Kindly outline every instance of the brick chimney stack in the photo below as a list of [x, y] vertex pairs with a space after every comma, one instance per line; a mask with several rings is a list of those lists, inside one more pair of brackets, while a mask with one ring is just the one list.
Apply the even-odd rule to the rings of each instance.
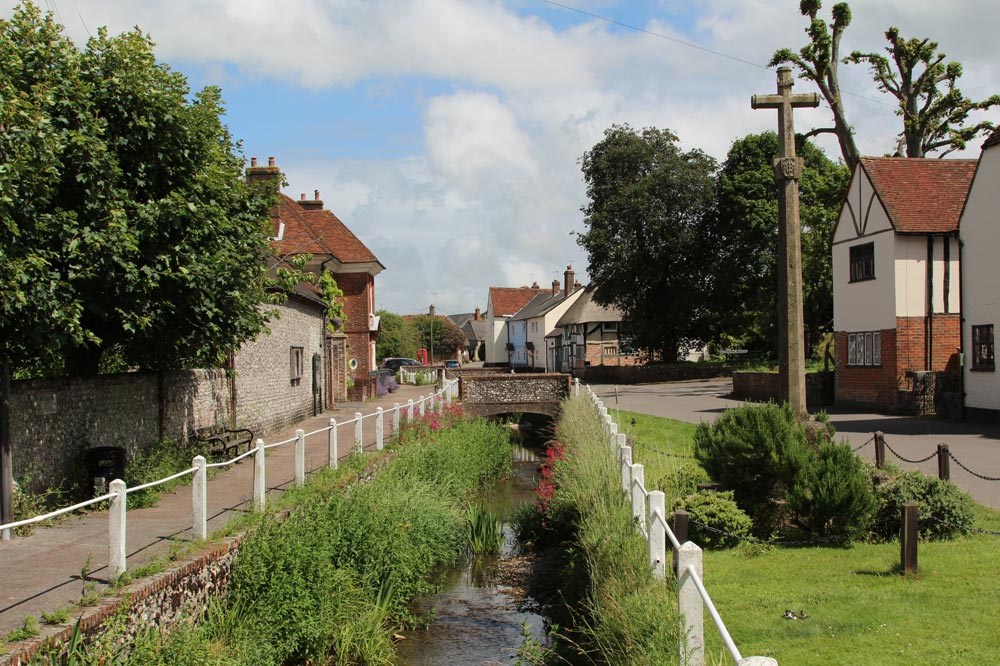
[[568, 297], [574, 288], [575, 284], [575, 274], [571, 265], [568, 265], [566, 270], [564, 273], [564, 284], [565, 296]]
[[554, 297], [558, 296], [560, 288], [560, 284], [558, 280], [554, 279], [552, 282], [552, 296]]
[[317, 188], [314, 192], [314, 198], [311, 200], [306, 200], [304, 193], [302, 196], [302, 200], [298, 203], [304, 210], [308, 211], [323, 210], [324, 206], [324, 202], [320, 197], [320, 192]]
[[539, 290], [540, 288], [539, 283], [538, 285], [537, 281], [534, 281], [531, 286], [530, 288], [535, 290]]
[[480, 307], [476, 307], [474, 316], [474, 320], [476, 321], [480, 321], [482, 317], [481, 316], [481, 312]]
[[268, 157], [268, 167], [258, 166], [257, 157], [251, 157], [251, 165], [246, 172], [246, 178], [248, 183], [252, 185], [260, 183], [269, 184], [275, 192], [279, 191], [281, 176], [280, 169], [275, 164], [275, 157]]

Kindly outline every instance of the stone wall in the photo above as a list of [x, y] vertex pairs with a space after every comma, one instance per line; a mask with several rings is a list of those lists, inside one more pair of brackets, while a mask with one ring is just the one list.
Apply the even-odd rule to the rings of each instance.
[[[778, 372], [745, 372], [739, 371], [732, 374], [733, 391], [732, 396], [739, 399], [754, 401], [778, 401], [780, 393], [780, 384]], [[816, 407], [834, 404], [834, 372], [819, 372], [806, 374], [806, 400], [808, 405]]]
[[570, 375], [557, 373], [544, 374], [498, 375], [473, 375], [463, 376], [460, 386], [460, 397], [463, 402], [488, 404], [495, 403], [558, 402], [568, 395], [570, 386]]
[[592, 366], [573, 373], [583, 381], [591, 383], [620, 384], [635, 384], [728, 377], [732, 374], [732, 368], [723, 366], [692, 364], [679, 364], [675, 365], [605, 366]]

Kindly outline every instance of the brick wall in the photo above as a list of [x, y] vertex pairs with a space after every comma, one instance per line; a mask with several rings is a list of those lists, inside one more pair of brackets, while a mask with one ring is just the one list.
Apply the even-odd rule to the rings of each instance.
[[586, 344], [586, 362], [588, 366], [597, 366], [601, 365], [618, 366], [632, 366], [641, 363], [637, 356], [629, 355], [602, 355], [602, 349], [605, 343], [588, 341]]
[[344, 293], [343, 301], [345, 316], [344, 332], [348, 335], [348, 356], [357, 360], [358, 366], [350, 375], [354, 385], [349, 391], [350, 400], [359, 401], [374, 397], [374, 382], [368, 375], [372, 361], [370, 353], [371, 332], [369, 331], [371, 310], [369, 306], [371, 299], [371, 293], [374, 288], [374, 278], [366, 273], [350, 273], [335, 275], [338, 286]]
[[847, 366], [847, 333], [842, 331], [836, 332], [836, 403], [841, 404], [870, 406], [887, 409], [892, 411], [896, 409], [898, 387], [897, 383], [896, 340], [896, 329], [885, 329], [880, 331], [881, 337], [881, 366]]

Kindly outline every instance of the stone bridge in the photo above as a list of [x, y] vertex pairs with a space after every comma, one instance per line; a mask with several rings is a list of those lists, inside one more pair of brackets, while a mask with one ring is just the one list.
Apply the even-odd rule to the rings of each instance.
[[478, 416], [486, 416], [510, 413], [525, 413], [546, 415], [554, 419], [558, 416], [561, 401], [570, 394], [571, 378], [569, 374], [555, 373], [533, 374], [489, 374], [457, 372], [460, 379], [460, 397], [466, 412]]

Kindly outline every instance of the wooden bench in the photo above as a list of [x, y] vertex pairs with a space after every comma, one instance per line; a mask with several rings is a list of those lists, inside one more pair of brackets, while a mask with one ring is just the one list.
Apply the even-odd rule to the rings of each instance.
[[229, 459], [243, 452], [251, 449], [254, 441], [254, 432], [248, 429], [209, 428], [198, 432], [195, 437], [196, 441], [201, 442], [208, 445], [208, 453], [213, 460], [220, 461]]

